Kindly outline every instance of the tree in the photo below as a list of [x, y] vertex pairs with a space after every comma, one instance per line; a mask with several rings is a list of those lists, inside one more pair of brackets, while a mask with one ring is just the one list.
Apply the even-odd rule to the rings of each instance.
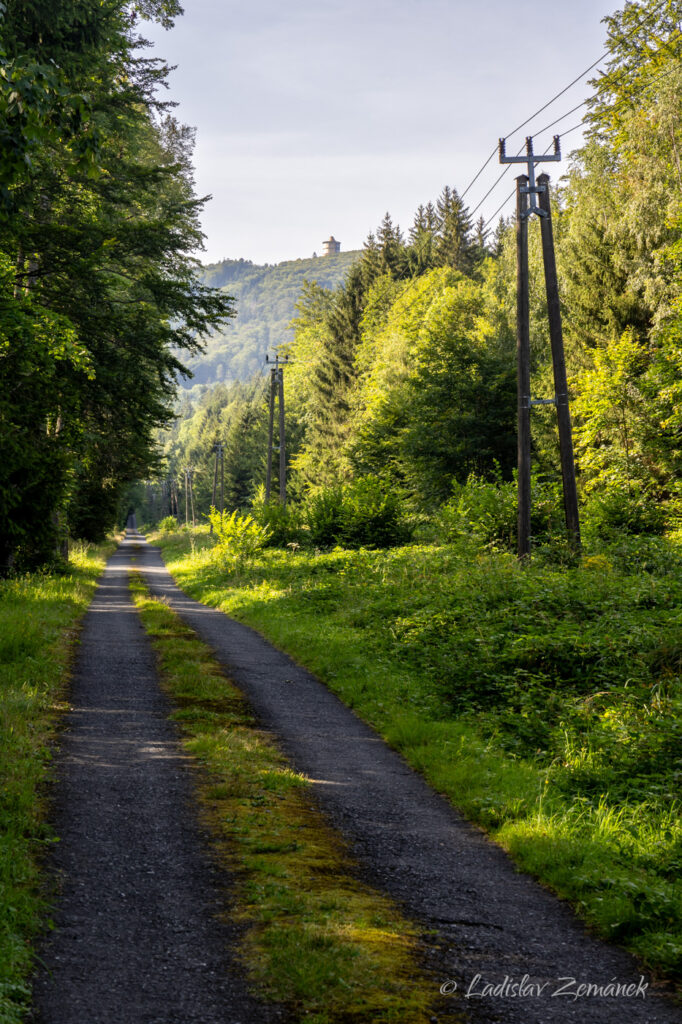
[[435, 250], [435, 262], [437, 266], [449, 266], [466, 274], [472, 271], [474, 256], [471, 239], [471, 221], [468, 213], [456, 190], [445, 186], [436, 204], [438, 222]]
[[[40, 550], [25, 556], [28, 564], [44, 559], [50, 532], [54, 538], [67, 509], [75, 532], [95, 539], [112, 523], [121, 490], [126, 482], [147, 473], [157, 462], [154, 431], [170, 418], [176, 376], [183, 369], [176, 353], [196, 350], [201, 335], [231, 314], [230, 299], [197, 284], [197, 264], [188, 254], [202, 242], [197, 217], [202, 203], [193, 196], [189, 162], [190, 134], [166, 116], [155, 92], [168, 70], [162, 62], [139, 57], [128, 5], [114, 0], [97, 6], [77, 0], [37, 1], [10, 7], [0, 30], [6, 68], [21, 57], [25, 67], [41, 68], [52, 57], [58, 70], [57, 81], [33, 119], [15, 121], [24, 132], [24, 169], [11, 161], [3, 167], [9, 196], [3, 215], [4, 264], [15, 269], [4, 290], [8, 345], [0, 357], [0, 385], [5, 389], [4, 423], [20, 425], [24, 408], [34, 410], [30, 432], [24, 432], [0, 470], [0, 491], [14, 490], [13, 505], [4, 504], [0, 534], [10, 538], [2, 557], [5, 565], [21, 554], [17, 522], [20, 508], [26, 533], [45, 538]], [[46, 461], [34, 460], [31, 477], [20, 469], [27, 449], [45, 435], [59, 448], [63, 473], [53, 472]], [[39, 325], [51, 317], [72, 358], [50, 351]], [[168, 21], [179, 9], [177, 4], [150, 1], [135, 8], [143, 15]], [[35, 369], [30, 379], [16, 374], [16, 363], [29, 348]], [[34, 495], [51, 495], [49, 516]], [[26, 319], [35, 316], [31, 343]]]

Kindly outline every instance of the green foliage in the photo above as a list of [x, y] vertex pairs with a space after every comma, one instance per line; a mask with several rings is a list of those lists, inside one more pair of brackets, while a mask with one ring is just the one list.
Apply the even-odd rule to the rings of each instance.
[[666, 524], [666, 508], [654, 494], [640, 486], [632, 487], [616, 482], [607, 488], [593, 493], [588, 497], [583, 510], [583, 520], [587, 537], [592, 535], [602, 540], [614, 540], [624, 535], [637, 535], [641, 534], [658, 535], [663, 534]]
[[462, 538], [471, 539], [474, 543], [501, 546], [512, 551], [516, 545], [517, 519], [517, 488], [514, 482], [490, 481], [471, 475], [464, 485], [456, 485], [453, 497], [441, 507], [437, 518], [445, 540], [452, 541]]
[[321, 548], [331, 547], [338, 543], [344, 528], [344, 492], [341, 486], [320, 489], [311, 493], [305, 504], [304, 515], [311, 541], [315, 545]]
[[[490, 247], [482, 221], [472, 229], [471, 218], [455, 188], [445, 187], [436, 201], [419, 207], [407, 239], [388, 213], [340, 282], [328, 261], [307, 261], [330, 273], [314, 285], [303, 262], [265, 269], [229, 261], [208, 269], [206, 279], [223, 287], [239, 287], [245, 320], [258, 308], [275, 308], [289, 276], [299, 282], [293, 341], [283, 347], [293, 358], [286, 371], [288, 496], [298, 506], [321, 487], [326, 492], [311, 512], [322, 545], [342, 538], [340, 489], [361, 477], [376, 476], [407, 496], [413, 511], [424, 518], [446, 503], [452, 536], [469, 533], [490, 545], [512, 544], [511, 490], [485, 488], [485, 480], [511, 480], [516, 463], [515, 301], [515, 241], [511, 223], [501, 222]], [[579, 489], [585, 500], [586, 529], [603, 538], [617, 530], [661, 530], [655, 503], [669, 510], [679, 507], [682, 475], [681, 416], [682, 167], [680, 34], [675, 4], [645, 0], [607, 17], [609, 66], [594, 84], [589, 136], [552, 199]], [[172, 477], [186, 464], [194, 467], [198, 508], [206, 510], [212, 494], [211, 443], [228, 438], [226, 505], [246, 510], [265, 474], [266, 412], [261, 393], [254, 399], [222, 385], [182, 411], [181, 422], [170, 432], [167, 449]], [[555, 486], [560, 470], [555, 409], [534, 406], [531, 423], [536, 481], [532, 530], [545, 561], [570, 563], [573, 553], [564, 536]], [[539, 226], [534, 219], [529, 230], [532, 397], [550, 398], [554, 393]], [[458, 506], [447, 499], [469, 479], [476, 478]]]
[[[437, 521], [441, 536], [448, 541], [466, 540], [477, 546], [513, 551], [517, 545], [517, 518], [518, 500], [516, 479], [510, 482], [504, 481], [498, 471], [494, 480], [486, 480], [472, 474], [463, 485], [455, 484], [453, 496], [438, 510]], [[561, 484], [544, 480], [533, 474], [531, 482], [531, 534], [534, 546], [561, 543], [565, 535]]]
[[211, 508], [208, 517], [216, 538], [216, 544], [211, 553], [213, 561], [224, 569], [238, 569], [248, 562], [259, 550], [267, 544], [269, 537], [269, 529], [259, 525], [251, 515], [242, 516], [235, 510], [231, 514], [218, 512], [215, 508]]
[[350, 547], [390, 547], [406, 542], [411, 534], [399, 497], [386, 486], [385, 482], [375, 477], [362, 477], [347, 485], [317, 490], [310, 495], [305, 504], [303, 514], [308, 527], [311, 542], [318, 547], [329, 547], [340, 544]]
[[409, 539], [410, 533], [399, 496], [378, 477], [369, 476], [356, 479], [344, 488], [341, 541], [348, 547], [367, 547], [386, 548], [405, 543]]
[[[48, 562], [67, 531], [94, 540], [113, 525], [123, 486], [149, 472], [157, 463], [155, 431], [169, 420], [181, 352], [197, 350], [201, 336], [231, 316], [230, 300], [199, 283], [192, 253], [200, 243], [199, 214], [202, 204], [193, 194], [190, 162], [192, 135], [166, 114], [155, 96], [169, 71], [162, 61], [139, 55], [131, 6], [120, 1], [91, 5], [75, 0], [8, 5], [0, 22], [0, 133], [5, 143], [0, 166], [2, 237], [0, 253], [0, 427], [8, 442], [0, 472], [0, 569]], [[145, 15], [167, 22], [179, 8], [176, 2], [146, 2]]]
[[300, 511], [290, 505], [282, 505], [278, 498], [265, 499], [265, 488], [262, 484], [257, 491], [251, 507], [253, 518], [259, 525], [268, 531], [267, 546], [277, 547], [298, 546], [304, 540]]
[[166, 534], [177, 532], [179, 525], [175, 516], [166, 516], [158, 524], [157, 528], [161, 533]]

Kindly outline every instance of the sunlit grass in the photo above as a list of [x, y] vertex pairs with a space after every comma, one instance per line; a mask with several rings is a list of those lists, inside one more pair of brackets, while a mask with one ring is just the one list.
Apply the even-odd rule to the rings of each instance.
[[185, 734], [184, 745], [204, 770], [196, 777], [200, 803], [222, 859], [237, 876], [236, 906], [229, 913], [245, 924], [241, 956], [257, 994], [284, 1002], [295, 1010], [295, 1019], [330, 1024], [341, 1020], [363, 1024], [419, 1024], [428, 1021], [438, 1000], [438, 981], [427, 978], [418, 964], [418, 929], [386, 898], [359, 881], [356, 868], [339, 836], [332, 831], [312, 802], [310, 781], [293, 770], [268, 734], [257, 727], [241, 695], [224, 676], [208, 650], [164, 603], [150, 599], [139, 578], [132, 580], [133, 593], [145, 627], [153, 639], [163, 683], [177, 707], [173, 716]]
[[15, 1024], [25, 1016], [30, 998], [29, 978], [33, 967], [32, 943], [46, 921], [48, 909], [41, 887], [41, 862], [44, 850], [55, 838], [46, 820], [47, 783], [49, 778], [52, 749], [60, 714], [66, 709], [68, 675], [77, 637], [78, 622], [93, 596], [95, 582], [103, 567], [105, 550], [80, 546], [72, 552], [69, 570], [65, 575], [33, 575], [0, 581], [0, 814], [0, 1024]]
[[671, 978], [682, 976], [682, 844], [679, 809], [682, 775], [682, 564], [679, 540], [647, 539], [626, 541], [587, 555], [579, 566], [564, 568], [538, 563], [521, 570], [514, 556], [456, 547], [413, 546], [389, 551], [265, 551], [235, 574], [221, 572], [196, 548], [193, 556], [184, 537], [161, 539], [169, 569], [187, 593], [252, 625], [324, 680], [345, 702], [377, 729], [470, 819], [485, 826], [521, 866], [567, 897], [599, 933], [624, 944]]

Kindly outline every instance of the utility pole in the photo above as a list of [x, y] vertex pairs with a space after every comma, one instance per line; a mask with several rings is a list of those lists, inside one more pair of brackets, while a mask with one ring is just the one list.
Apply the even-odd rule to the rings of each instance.
[[224, 510], [224, 446], [222, 442], [219, 445], [220, 469], [220, 507], [221, 523]]
[[279, 423], [279, 482], [280, 502], [283, 506], [286, 505], [286, 470], [285, 447], [285, 421], [283, 369], [279, 367], [278, 372]]
[[[216, 456], [214, 470], [211, 506], [212, 510], [216, 507], [215, 505], [217, 484], [218, 468], [218, 444], [216, 443], [212, 449]], [[213, 534], [213, 522], [210, 520], [209, 534]]]
[[540, 221], [553, 369], [563, 485], [565, 514], [568, 533], [575, 548], [580, 546], [580, 533], [577, 490], [570, 414], [557, 275], [552, 225], [548, 174], [540, 174], [538, 184], [542, 190], [539, 196], [539, 205], [545, 215]]
[[531, 441], [530, 418], [530, 354], [528, 252], [528, 222], [527, 218], [528, 198], [526, 190], [529, 180], [525, 174], [516, 178], [517, 188], [516, 226], [517, 268], [517, 461], [518, 483], [518, 511], [517, 518], [518, 558], [523, 559], [530, 555], [531, 533]]
[[[266, 480], [266, 492], [265, 494], [266, 502], [270, 501], [272, 476], [273, 446], [274, 422], [275, 391], [276, 385], [276, 368], [271, 368], [270, 373], [269, 404], [268, 450], [267, 457]], [[266, 354], [266, 362], [269, 358]]]
[[[266, 501], [270, 501], [272, 482], [272, 469], [274, 446], [274, 418], [275, 396], [277, 396], [279, 416], [279, 495], [281, 504], [286, 505], [286, 464], [285, 441], [285, 415], [283, 366], [290, 364], [287, 357], [281, 357], [276, 352], [274, 364], [270, 372], [269, 417], [268, 450], [266, 478]], [[271, 361], [266, 353], [266, 363]]]
[[[220, 480], [221, 484], [220, 499], [220, 513], [222, 518], [224, 503], [224, 457], [223, 452], [224, 446], [222, 442], [216, 442], [213, 446], [212, 450], [215, 454], [215, 459], [213, 483], [211, 507], [216, 509], [216, 498], [218, 475], [218, 469], [220, 464]], [[213, 533], [213, 525], [211, 522], [209, 532]]]
[[[521, 560], [530, 555], [530, 412], [533, 405], [555, 404], [557, 410], [566, 525], [573, 547], [580, 548], [580, 537], [576, 482], [559, 300], [547, 174], [541, 174], [536, 183], [535, 166], [540, 162], [561, 160], [559, 136], [554, 136], [554, 154], [534, 155], [532, 137], [526, 138], [526, 156], [506, 157], [504, 138], [499, 141], [499, 161], [503, 164], [526, 164], [527, 174], [517, 178], [517, 320], [518, 406], [518, 555]], [[529, 301], [527, 224], [532, 213], [540, 219], [555, 391], [554, 399], [532, 399], [530, 381]]]
[[188, 507], [188, 500], [191, 505], [192, 521], [192, 526], [194, 529], [196, 525], [195, 518], [195, 511], [193, 491], [192, 481], [193, 469], [192, 467], [185, 467], [185, 480], [186, 484], [185, 491], [185, 523], [187, 526], [189, 522]]

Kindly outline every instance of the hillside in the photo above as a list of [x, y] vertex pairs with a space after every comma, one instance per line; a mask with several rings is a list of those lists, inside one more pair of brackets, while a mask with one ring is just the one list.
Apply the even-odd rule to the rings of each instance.
[[325, 288], [333, 289], [341, 284], [348, 270], [359, 254], [356, 250], [332, 256], [288, 261], [274, 265], [258, 265], [246, 260], [228, 260], [206, 266], [201, 282], [221, 289], [236, 299], [237, 316], [228, 326], [208, 340], [204, 353], [185, 362], [195, 376], [180, 382], [184, 390], [191, 391], [213, 383], [248, 379], [258, 370], [268, 349], [293, 337], [289, 324], [295, 313], [295, 306], [305, 281], [316, 281]]

